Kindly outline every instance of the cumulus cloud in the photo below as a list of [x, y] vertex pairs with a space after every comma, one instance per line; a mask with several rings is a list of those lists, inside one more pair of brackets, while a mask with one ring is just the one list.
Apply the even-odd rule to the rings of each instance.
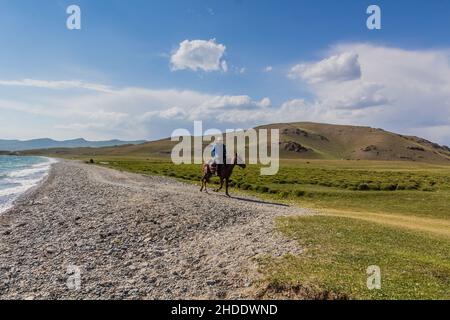
[[[305, 99], [294, 99], [286, 101], [277, 106], [271, 106], [267, 109], [260, 108], [250, 109], [242, 108], [231, 113], [223, 113], [219, 120], [236, 123], [245, 119], [250, 123], [265, 123], [299, 121], [310, 121], [343, 124], [364, 125], [383, 128], [396, 132], [419, 136], [444, 144], [450, 145], [450, 50], [410, 50], [367, 44], [356, 43], [339, 45], [330, 49], [328, 58], [309, 64], [313, 66], [322, 65], [322, 61], [338, 61], [337, 57], [356, 57], [357, 71], [354, 77], [341, 75], [349, 75], [353, 72], [344, 72], [339, 76], [334, 72], [311, 72], [307, 88], [313, 98]], [[340, 59], [345, 62], [353, 59]], [[333, 71], [341, 68], [328, 68]]]
[[273, 67], [271, 66], [267, 66], [262, 70], [265, 72], [269, 72], [273, 71]]
[[314, 113], [314, 121], [327, 121], [335, 123], [369, 125], [408, 134], [423, 136], [434, 141], [450, 144], [450, 50], [409, 50], [364, 43], [349, 43], [333, 46], [329, 52], [329, 57], [301, 68], [296, 66], [292, 69], [300, 71], [289, 77], [306, 81], [313, 98], [308, 102], [310, 111], [319, 109], [320, 113]]
[[[152, 139], [168, 137], [177, 126], [189, 127], [195, 119], [206, 121], [213, 127], [224, 128], [227, 119], [222, 117], [223, 114], [237, 114], [243, 110], [254, 112], [272, 107], [268, 97], [256, 100], [247, 95], [217, 95], [188, 90], [156, 90], [138, 87], [108, 88], [108, 90], [89, 90], [85, 92], [80, 92], [77, 85], [61, 87], [47, 84], [44, 88], [63, 93], [54, 96], [49, 90], [42, 91], [42, 86], [33, 87], [33, 99], [29, 101], [20, 101], [4, 99], [0, 99], [0, 109], [17, 112], [23, 115], [33, 115], [35, 123], [44, 122], [47, 129], [47, 135], [59, 138], [84, 137], [92, 139], [107, 139], [117, 137], [125, 139], [139, 139], [143, 138]], [[23, 96], [27, 96], [30, 89], [28, 85], [23, 85]], [[10, 85], [0, 80], [0, 87]], [[33, 80], [32, 83], [45, 83], [41, 80]], [[242, 123], [247, 119], [243, 118], [237, 122]], [[3, 121], [7, 121], [4, 117], [0, 122], [0, 128]]]
[[298, 64], [291, 68], [289, 75], [290, 78], [294, 79], [298, 78], [310, 83], [318, 83], [334, 81], [344, 81], [357, 79], [361, 77], [361, 68], [358, 59], [358, 54], [351, 52], [344, 52], [330, 57], [315, 63], [308, 63]]
[[171, 55], [171, 62], [172, 70], [182, 70], [189, 69], [195, 71], [202, 70], [208, 72], [221, 70], [227, 73], [228, 67], [227, 63], [223, 58], [226, 48], [223, 44], [219, 44], [213, 39], [211, 40], [185, 40], [181, 42], [178, 49]]

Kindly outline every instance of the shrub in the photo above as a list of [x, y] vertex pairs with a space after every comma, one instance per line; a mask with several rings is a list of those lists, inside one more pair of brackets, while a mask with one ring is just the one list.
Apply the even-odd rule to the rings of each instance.
[[258, 186], [257, 189], [258, 192], [265, 193], [269, 192], [269, 188], [265, 186]]
[[385, 183], [380, 186], [380, 188], [381, 190], [386, 191], [393, 191], [397, 189], [397, 184], [396, 184]]
[[370, 188], [368, 184], [366, 183], [362, 183], [358, 185], [358, 190], [362, 191], [366, 191], [371, 189]]
[[397, 190], [405, 190], [406, 189], [406, 185], [404, 184], [398, 184], [397, 186]]
[[294, 195], [297, 197], [303, 197], [305, 195], [305, 191], [301, 190], [296, 190], [295, 192], [294, 190]]
[[251, 185], [247, 183], [243, 183], [240, 187], [241, 187], [241, 189], [245, 190], [249, 190], [251, 187]]
[[417, 190], [419, 186], [415, 183], [409, 183], [405, 184], [405, 190]]
[[284, 191], [279, 191], [278, 194], [281, 198], [288, 198], [289, 194], [288, 192]]

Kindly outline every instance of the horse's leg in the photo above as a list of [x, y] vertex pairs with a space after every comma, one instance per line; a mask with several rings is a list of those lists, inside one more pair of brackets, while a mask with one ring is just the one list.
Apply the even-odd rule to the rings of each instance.
[[206, 193], [208, 193], [207, 188], [207, 183], [209, 180], [211, 176], [210, 173], [206, 173], [205, 175], [204, 184], [204, 189]]
[[221, 176], [220, 181], [220, 187], [219, 188], [214, 190], [215, 192], [219, 192], [223, 187], [224, 180]]
[[229, 183], [229, 178], [226, 178], [225, 184], [226, 186], [226, 194], [229, 198], [230, 196], [228, 191]]

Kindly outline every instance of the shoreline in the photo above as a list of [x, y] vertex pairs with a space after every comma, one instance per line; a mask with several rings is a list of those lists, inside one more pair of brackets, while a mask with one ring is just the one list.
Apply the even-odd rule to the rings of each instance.
[[[5, 214], [9, 211], [13, 209], [21, 199], [24, 199], [30, 196], [42, 186], [46, 181], [50, 175], [52, 170], [53, 165], [59, 162], [60, 161], [59, 159], [43, 156], [36, 156], [36, 157], [48, 159], [50, 163], [49, 162], [49, 167], [46, 171], [44, 175], [41, 177], [37, 183], [31, 186], [27, 189], [14, 198], [10, 204], [2, 211], [1, 209], [0, 211], [0, 217]], [[22, 156], [25, 157], [31, 157], [29, 156]]]
[[[197, 187], [168, 178], [127, 173], [74, 161], [62, 160], [52, 165], [46, 179], [18, 199], [15, 206], [0, 216], [0, 267], [7, 280], [0, 284], [0, 299], [202, 299], [234, 299], [254, 297], [253, 283], [258, 279], [255, 257], [267, 255], [278, 256], [288, 253], [299, 254], [301, 250], [296, 243], [273, 231], [275, 216], [310, 214], [308, 210], [295, 207], [278, 206], [258, 200], [241, 198], [229, 199], [222, 195], [200, 193]], [[81, 287], [78, 291], [67, 288], [68, 268], [78, 266], [81, 273]]]

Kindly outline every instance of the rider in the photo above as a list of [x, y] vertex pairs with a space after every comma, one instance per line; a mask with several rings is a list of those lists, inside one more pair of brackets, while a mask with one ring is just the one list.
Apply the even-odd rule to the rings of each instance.
[[217, 167], [216, 173], [219, 177], [221, 172], [222, 167], [226, 162], [226, 146], [223, 142], [223, 141], [222, 137], [218, 137], [215, 141], [211, 153], [211, 155], [213, 159], [213, 167], [217, 166]]

